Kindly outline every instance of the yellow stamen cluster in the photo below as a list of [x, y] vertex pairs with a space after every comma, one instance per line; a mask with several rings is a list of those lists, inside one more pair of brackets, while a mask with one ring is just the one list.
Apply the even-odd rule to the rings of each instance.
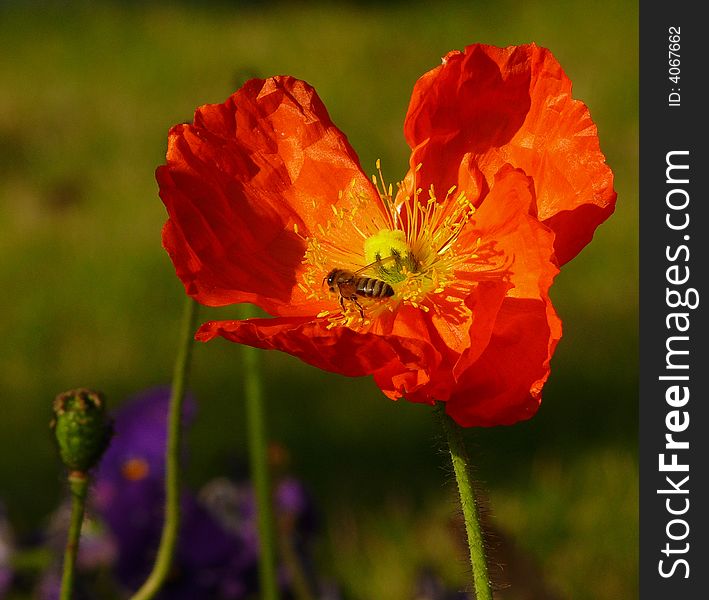
[[[378, 202], [354, 190], [354, 184], [340, 193], [337, 204], [332, 205], [332, 217], [317, 226], [305, 240], [307, 245], [304, 260], [305, 269], [299, 286], [311, 300], [321, 301], [327, 298], [340, 303], [337, 286], [332, 293], [326, 282], [329, 273], [335, 269], [347, 271], [357, 278], [377, 279], [392, 287], [394, 296], [368, 297], [357, 294], [357, 302], [345, 297], [341, 302], [342, 308], [322, 312], [318, 317], [328, 317], [331, 326], [345, 325], [350, 327], [365, 326], [383, 310], [392, 310], [402, 301], [427, 312], [431, 303], [427, 301], [429, 297], [459, 286], [455, 273], [464, 263], [480, 267], [481, 275], [485, 272], [500, 272], [500, 259], [491, 242], [485, 243], [480, 239], [464, 248], [457, 243], [460, 234], [475, 212], [475, 208], [463, 190], [457, 191], [455, 186], [450, 188], [443, 199], [437, 198], [432, 185], [427, 191], [428, 196], [424, 201], [421, 188], [410, 189], [405, 182], [398, 183], [396, 197], [392, 185], [385, 183], [378, 160], [376, 174], [372, 179], [379, 196]], [[411, 175], [414, 183], [420, 167]]]

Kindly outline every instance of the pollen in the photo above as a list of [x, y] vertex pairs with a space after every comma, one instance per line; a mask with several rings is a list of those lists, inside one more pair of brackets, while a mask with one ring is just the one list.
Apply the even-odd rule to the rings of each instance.
[[[332, 300], [333, 308], [320, 314], [328, 320], [328, 326], [366, 327], [384, 311], [392, 311], [402, 302], [427, 313], [435, 303], [435, 298], [460, 285], [456, 274], [464, 265], [469, 281], [477, 278], [468, 274], [479, 272], [481, 279], [492, 275], [500, 276], [509, 261], [494, 248], [494, 242], [468, 236], [465, 244], [460, 243], [461, 233], [468, 227], [474, 227], [475, 207], [464, 191], [452, 186], [440, 197], [432, 185], [424, 190], [416, 185], [421, 164], [403, 181], [394, 186], [385, 182], [379, 161], [376, 162], [377, 174], [371, 177], [376, 196], [356, 188], [354, 182], [339, 194], [325, 221], [318, 223], [305, 239], [306, 249], [303, 261], [305, 268], [299, 286], [315, 301]], [[325, 285], [325, 280], [335, 269], [345, 273], [349, 277], [339, 277], [336, 286]], [[457, 303], [455, 298], [446, 300], [450, 304]]]

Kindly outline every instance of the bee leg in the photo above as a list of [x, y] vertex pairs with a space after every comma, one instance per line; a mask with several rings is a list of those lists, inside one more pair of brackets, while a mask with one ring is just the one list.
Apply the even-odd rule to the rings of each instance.
[[358, 301], [356, 296], [352, 296], [351, 300], [352, 300], [359, 310], [361, 316], [364, 320], [364, 313], [363, 308], [359, 302]]
[[345, 310], [344, 300], [345, 300], [344, 296], [340, 295], [339, 300], [343, 314], [344, 314]]

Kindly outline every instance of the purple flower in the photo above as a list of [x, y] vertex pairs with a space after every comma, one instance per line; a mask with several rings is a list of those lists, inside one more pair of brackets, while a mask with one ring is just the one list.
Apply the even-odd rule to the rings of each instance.
[[[114, 438], [95, 471], [79, 547], [75, 596], [79, 600], [99, 597], [113, 583], [101, 576], [101, 594], [95, 589], [98, 571], [112, 570], [121, 589], [112, 595], [127, 597], [143, 583], [153, 565], [163, 525], [165, 455], [170, 389], [158, 388], [140, 393], [115, 411]], [[218, 478], [208, 483], [197, 496], [187, 489], [182, 490], [180, 535], [172, 571], [159, 596], [163, 600], [244, 600], [258, 594], [258, 535], [254, 494], [250, 483], [236, 483], [226, 478]], [[298, 567], [322, 600], [339, 600], [336, 588], [319, 585], [306, 550], [315, 522], [312, 502], [302, 484], [292, 477], [283, 477], [276, 486], [274, 497], [279, 535], [296, 551]], [[39, 542], [53, 549], [54, 559], [35, 583], [34, 596], [41, 600], [57, 600], [60, 594], [61, 564], [70, 515], [70, 504], [68, 500], [56, 510]], [[4, 596], [13, 578], [8, 559], [13, 549], [8, 522], [0, 503], [0, 599]], [[290, 598], [291, 571], [284, 563], [279, 571], [285, 598]], [[188, 396], [184, 405], [184, 422], [187, 426], [195, 413], [195, 401]]]
[[[165, 455], [170, 390], [165, 387], [146, 391], [125, 403], [115, 414], [115, 436], [96, 473], [93, 504], [111, 529], [119, 550], [115, 571], [119, 580], [129, 589], [136, 589], [149, 573], [158, 547], [163, 520]], [[200, 504], [192, 493], [184, 489], [181, 499], [182, 520], [173, 573], [160, 597], [181, 600], [207, 598], [237, 600], [254, 591], [256, 582], [257, 548], [250, 525], [254, 520], [244, 511], [241, 527], [228, 528]], [[185, 424], [189, 423], [195, 411], [195, 403], [190, 397], [185, 400]]]
[[[99, 479], [138, 481], [149, 479], [161, 479], [164, 473], [165, 465], [164, 457], [167, 438], [167, 419], [170, 396], [170, 387], [156, 387], [142, 392], [128, 399], [114, 414], [114, 434], [110, 446], [102, 458], [97, 475]], [[193, 419], [196, 412], [196, 404], [191, 395], [186, 396], [183, 408], [183, 425], [188, 426]]]
[[[172, 599], [196, 600], [201, 598], [240, 599], [256, 590], [258, 550], [250, 527], [246, 527], [241, 530], [226, 530], [192, 495], [184, 495], [183, 500], [183, 519], [180, 542], [177, 553], [176, 562], [178, 566], [177, 577], [165, 591], [165, 597]], [[185, 569], [181, 574], [180, 568]]]
[[[119, 550], [116, 572], [122, 582], [131, 587], [139, 585], [147, 574], [156, 552], [163, 520], [164, 483], [165, 461], [164, 457], [167, 434], [166, 424], [170, 393], [170, 388], [157, 388], [143, 392], [128, 401], [115, 413], [114, 437], [100, 464], [95, 477], [93, 507], [103, 518], [115, 537]], [[186, 421], [194, 414], [194, 403], [189, 397], [185, 403]]]
[[[99, 517], [106, 527], [102, 530], [96, 518], [85, 524], [80, 546], [79, 569], [85, 572], [95, 568], [81, 556], [99, 556], [101, 564], [111, 563], [115, 576], [127, 593], [138, 588], [150, 572], [158, 547], [163, 523], [165, 456], [170, 389], [156, 388], [142, 393], [127, 401], [115, 412], [114, 437], [95, 472], [88, 515]], [[258, 535], [253, 491], [249, 483], [238, 484], [221, 477], [207, 484], [198, 497], [186, 488], [181, 493], [182, 518], [173, 569], [159, 597], [165, 600], [239, 600], [254, 597], [258, 590]], [[277, 485], [274, 495], [279, 531], [297, 552], [304, 573], [311, 581], [315, 581], [305, 547], [315, 521], [311, 501], [302, 485], [294, 478], [285, 478]], [[56, 580], [49, 571], [42, 582], [43, 598], [49, 599], [57, 589]], [[195, 401], [188, 397], [184, 406], [184, 424], [188, 425], [195, 412]], [[286, 591], [290, 580], [287, 569], [283, 568], [281, 580]], [[54, 530], [66, 529], [57, 525]]]

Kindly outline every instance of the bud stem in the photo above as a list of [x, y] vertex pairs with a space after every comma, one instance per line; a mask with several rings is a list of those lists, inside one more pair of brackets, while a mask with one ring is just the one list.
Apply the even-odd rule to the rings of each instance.
[[188, 297], [184, 307], [180, 345], [174, 368], [168, 420], [168, 435], [166, 451], [165, 500], [165, 517], [160, 544], [152, 571], [140, 589], [132, 596], [131, 600], [148, 600], [154, 597], [162, 586], [171, 568], [178, 539], [180, 520], [180, 488], [181, 484], [180, 461], [181, 432], [182, 428], [182, 408], [191, 356], [197, 317], [197, 303]]
[[452, 463], [457, 483], [465, 524], [470, 555], [475, 595], [477, 600], [492, 600], [493, 596], [489, 579], [484, 546], [484, 542], [472, 480], [469, 473], [469, 462], [462, 435], [461, 427], [451, 418], [446, 414], [444, 403], [439, 402], [435, 410], [445, 431]]
[[72, 500], [71, 517], [64, 557], [60, 596], [60, 600], [71, 600], [74, 584], [75, 568], [81, 531], [85, 509], [85, 503], [90, 480], [86, 473], [79, 471], [71, 471], [68, 477]]
[[[246, 346], [241, 347], [244, 369], [244, 390], [246, 405], [247, 431], [251, 476], [254, 487], [257, 511], [257, 518], [259, 537], [259, 579], [261, 600], [278, 600], [279, 596], [277, 577], [271, 487], [267, 456], [267, 438], [264, 411], [264, 404], [260, 370], [259, 350]], [[242, 319], [253, 316], [252, 307], [244, 306], [241, 310]]]

